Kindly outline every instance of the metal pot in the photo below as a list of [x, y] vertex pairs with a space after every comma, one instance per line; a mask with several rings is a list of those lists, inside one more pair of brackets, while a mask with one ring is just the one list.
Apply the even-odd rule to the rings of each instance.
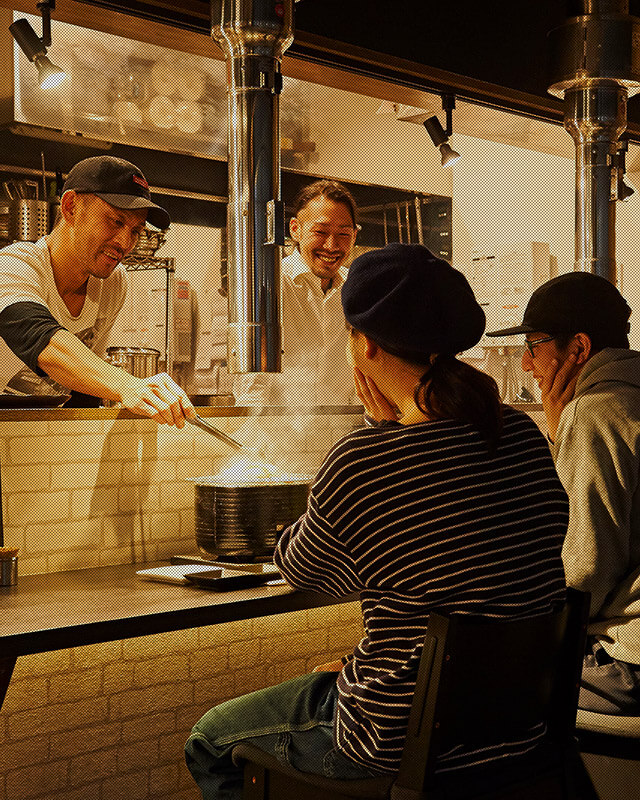
[[107, 347], [107, 360], [112, 364], [123, 369], [138, 378], [146, 378], [157, 374], [160, 352], [154, 349], [149, 348], [131, 347], [115, 347]]
[[261, 561], [270, 560], [279, 537], [283, 530], [298, 519], [306, 510], [308, 496], [312, 480], [309, 476], [290, 476], [286, 479], [250, 483], [219, 481], [214, 477], [196, 478], [195, 509], [196, 544], [203, 554], [230, 561]]

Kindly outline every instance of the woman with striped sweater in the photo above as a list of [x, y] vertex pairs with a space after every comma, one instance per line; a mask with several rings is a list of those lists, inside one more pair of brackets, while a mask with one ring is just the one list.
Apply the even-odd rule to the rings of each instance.
[[[187, 744], [187, 763], [206, 800], [238, 800], [242, 790], [242, 773], [231, 763], [230, 752], [237, 741], [246, 740], [300, 769], [336, 778], [355, 779], [398, 770], [419, 659], [430, 609], [512, 618], [546, 613], [555, 602], [564, 600], [565, 584], [560, 552], [568, 521], [568, 501], [556, 474], [545, 438], [527, 416], [501, 404], [495, 381], [455, 357], [480, 341], [486, 320], [464, 276], [421, 246], [393, 244], [359, 257], [352, 265], [341, 295], [350, 334], [349, 352], [358, 392], [371, 424], [344, 437], [328, 454], [312, 487], [307, 512], [281, 535], [274, 561], [291, 586], [343, 596], [360, 593], [365, 635], [353, 652], [308, 674], [215, 707], [196, 724]], [[542, 723], [501, 744], [479, 750], [459, 745], [440, 759], [439, 769], [459, 778], [501, 760], [505, 765], [533, 750], [543, 733]]]

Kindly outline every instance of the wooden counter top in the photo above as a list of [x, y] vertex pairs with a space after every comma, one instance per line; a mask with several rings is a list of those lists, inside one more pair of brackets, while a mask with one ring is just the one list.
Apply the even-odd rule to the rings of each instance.
[[[364, 411], [363, 406], [352, 405], [348, 406], [318, 406], [308, 407], [267, 406], [261, 407], [231, 406], [207, 406], [195, 407], [199, 416], [220, 418], [237, 417], [259, 417], [294, 415], [320, 416], [325, 415], [363, 415]], [[113, 408], [45, 408], [41, 409], [0, 409], [0, 421], [23, 421], [40, 420], [45, 421], [68, 420], [81, 420], [144, 419], [148, 418], [123, 409]], [[533, 411], [542, 411], [542, 405], [538, 403], [512, 403], [511, 406], [527, 413]]]

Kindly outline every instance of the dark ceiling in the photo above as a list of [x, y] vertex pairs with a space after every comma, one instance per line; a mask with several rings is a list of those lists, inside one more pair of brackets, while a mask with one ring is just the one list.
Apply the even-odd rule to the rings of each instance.
[[[571, 16], [581, 13], [582, 3], [578, 0], [507, 0], [440, 2], [424, 0], [301, 0], [295, 4], [296, 36], [289, 53], [321, 63], [343, 65], [353, 70], [400, 80], [405, 65], [413, 64], [412, 77], [405, 82], [441, 91], [449, 83], [457, 88], [458, 94], [486, 101], [494, 87], [502, 87], [499, 105], [558, 119], [563, 106], [546, 92], [551, 72], [547, 44], [547, 33]], [[85, 0], [90, 4], [172, 24], [209, 36], [209, 0], [188, 0], [179, 4], [174, 0]], [[629, 106], [629, 124], [640, 134], [640, 106], [633, 99]], [[629, 13], [640, 18], [640, 0], [629, 0]]]
[[545, 93], [547, 84], [545, 50], [547, 32], [562, 23], [567, 16], [564, 0], [493, 0], [489, 2], [434, 2], [430, 0], [396, 0], [392, 2], [372, 2], [364, 0], [303, 0], [296, 5], [296, 26], [299, 31], [306, 31], [462, 75], [532, 93]]

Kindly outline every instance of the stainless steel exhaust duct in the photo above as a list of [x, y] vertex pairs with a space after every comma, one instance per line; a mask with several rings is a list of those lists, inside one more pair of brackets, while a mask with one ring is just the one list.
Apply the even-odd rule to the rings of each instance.
[[618, 198], [619, 158], [619, 140], [627, 125], [627, 99], [640, 88], [640, 21], [628, 14], [628, 0], [583, 0], [583, 15], [572, 18], [549, 34], [554, 72], [549, 92], [565, 100], [564, 125], [575, 141], [576, 149], [575, 270], [593, 272], [616, 283], [615, 239], [615, 202]]
[[280, 67], [282, 56], [293, 40], [293, 0], [211, 0], [211, 34], [224, 52], [227, 67], [229, 200], [227, 220], [228, 228], [228, 293], [229, 301], [228, 366], [231, 373], [280, 371], [281, 355], [280, 270], [280, 247], [284, 242], [284, 212], [280, 196], [280, 152], [279, 97], [282, 86]]

